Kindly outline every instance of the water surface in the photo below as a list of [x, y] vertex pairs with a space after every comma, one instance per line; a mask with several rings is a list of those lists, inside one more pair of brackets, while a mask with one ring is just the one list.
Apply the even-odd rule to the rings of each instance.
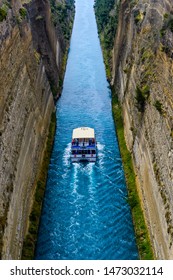
[[[98, 259], [137, 259], [138, 257], [130, 209], [127, 203], [127, 193], [123, 169], [117, 141], [111, 108], [111, 93], [106, 78], [105, 71], [97, 30], [93, 7], [94, 0], [76, 0], [76, 13], [67, 66], [62, 95], [57, 105], [57, 127], [54, 146], [48, 173], [48, 178], [39, 232], [36, 254], [36, 259]], [[98, 145], [98, 159], [96, 163], [88, 163], [72, 164], [70, 161], [70, 147], [72, 132], [73, 128], [84, 126], [93, 127], [96, 133]]]

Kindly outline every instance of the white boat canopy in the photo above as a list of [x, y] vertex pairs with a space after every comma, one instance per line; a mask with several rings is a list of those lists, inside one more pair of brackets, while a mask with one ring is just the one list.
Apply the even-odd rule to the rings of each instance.
[[87, 127], [79, 127], [81, 128], [77, 128], [73, 130], [73, 133], [72, 138], [74, 139], [79, 138], [77, 139], [86, 138], [95, 138], [95, 136], [94, 129]]

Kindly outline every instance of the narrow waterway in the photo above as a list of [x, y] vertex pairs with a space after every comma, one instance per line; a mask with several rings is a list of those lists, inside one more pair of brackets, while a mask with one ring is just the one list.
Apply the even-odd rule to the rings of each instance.
[[[48, 178], [40, 226], [36, 252], [36, 259], [98, 259], [138, 259], [138, 255], [129, 205], [127, 203], [127, 193], [121, 159], [119, 151], [111, 109], [111, 93], [106, 78], [101, 49], [98, 37], [94, 12], [93, 8], [94, 0], [76, 0], [76, 13], [67, 66], [62, 95], [57, 105], [57, 127], [54, 146], [49, 169]], [[83, 126], [93, 127], [95, 129], [98, 143], [98, 159], [96, 163], [88, 163], [72, 164], [70, 161], [70, 146], [73, 128]]]

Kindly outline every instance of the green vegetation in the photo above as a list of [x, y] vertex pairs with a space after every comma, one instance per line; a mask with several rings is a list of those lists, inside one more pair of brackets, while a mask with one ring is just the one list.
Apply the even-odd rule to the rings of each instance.
[[169, 16], [169, 14], [167, 13], [164, 14], [164, 19], [167, 19]]
[[39, 54], [35, 48], [34, 50], [34, 54], [37, 64], [39, 64], [41, 59], [41, 57], [40, 52]]
[[118, 23], [118, 19], [119, 5], [120, 1], [118, 0], [117, 1], [113, 0], [95, 0], [95, 7], [94, 5], [96, 17], [97, 22], [98, 30], [103, 51], [104, 60], [106, 68], [106, 72], [108, 80], [112, 79], [111, 78], [111, 66], [110, 68], [112, 56], [112, 51], [114, 44], [114, 40], [117, 28]]
[[169, 29], [172, 33], [173, 31], [173, 15], [171, 14], [166, 14], [168, 13], [164, 14], [164, 23], [162, 29], [161, 28], [160, 32], [162, 38], [165, 34], [167, 29], [168, 31]]
[[129, 7], [130, 5], [130, 9], [131, 9], [137, 4], [139, 0], [130, 0]]
[[19, 10], [19, 12], [16, 16], [16, 20], [19, 25], [21, 25], [19, 24], [23, 22], [22, 21], [26, 18], [27, 14], [27, 10], [23, 7], [22, 6]]
[[33, 259], [34, 255], [36, 241], [37, 239], [37, 235], [39, 223], [41, 212], [42, 207], [42, 203], [44, 195], [45, 188], [47, 176], [47, 172], [50, 158], [51, 154], [54, 136], [55, 130], [56, 118], [55, 113], [52, 113], [52, 116], [49, 131], [46, 148], [42, 165], [41, 169], [37, 183], [32, 209], [29, 219], [29, 227], [27, 236], [26, 236], [23, 244], [22, 259], [26, 260], [27, 259]]
[[139, 11], [135, 11], [134, 15], [135, 23], [137, 24], [142, 21], [144, 16], [142, 12], [138, 10]]
[[136, 91], [136, 95], [135, 99], [136, 98], [138, 110], [141, 112], [144, 112], [145, 108], [146, 100], [148, 99], [150, 92], [149, 86], [148, 85], [144, 85], [141, 89], [139, 86], [137, 86]]
[[1, 22], [5, 19], [6, 19], [9, 8], [9, 5], [6, 3], [4, 3], [0, 8], [0, 22]]
[[51, 90], [52, 93], [54, 98], [56, 98], [58, 94], [59, 89], [57, 85], [55, 83], [51, 77], [49, 77], [49, 82]]
[[[67, 58], [69, 43], [71, 35], [73, 24], [74, 15], [75, 11], [74, 0], [62, 0], [64, 1], [49, 0], [51, 9], [52, 23], [54, 24], [55, 28], [57, 28], [60, 33], [61, 42], [62, 54], [62, 64], [60, 68], [59, 76], [59, 80], [58, 83], [50, 76], [48, 77], [52, 93], [55, 99], [55, 101], [60, 94], [62, 89], [63, 84], [63, 80], [66, 66]], [[37, 20], [41, 20], [43, 18], [39, 16], [35, 19]]]
[[55, 26], [60, 26], [64, 37], [67, 41], [70, 39], [73, 24], [74, 8], [74, 0], [65, 0], [64, 2], [60, 3], [55, 0], [49, 0], [50, 2], [51, 9], [52, 15], [52, 21]]
[[112, 102], [113, 116], [116, 124], [116, 128], [119, 144], [125, 174], [128, 191], [128, 200], [131, 207], [132, 214], [133, 218], [137, 244], [139, 252], [140, 259], [146, 260], [150, 260], [154, 259], [151, 243], [149, 237], [147, 228], [144, 217], [140, 199], [138, 194], [133, 166], [131, 155], [126, 146], [124, 134], [124, 129], [122, 116], [121, 109], [117, 96], [113, 94]]
[[154, 103], [155, 108], [157, 109], [160, 114], [164, 113], [163, 112], [163, 110], [162, 103], [158, 100], [156, 100]]
[[23, 7], [19, 9], [19, 13], [22, 19], [24, 19], [25, 18], [27, 14], [27, 10]]
[[148, 51], [148, 49], [144, 51], [142, 55], [142, 62], [144, 63], [146, 60], [151, 61], [151, 60], [153, 57], [153, 52], [149, 49]]
[[168, 27], [171, 31], [172, 33], [173, 31], [173, 16], [171, 15], [168, 19]]

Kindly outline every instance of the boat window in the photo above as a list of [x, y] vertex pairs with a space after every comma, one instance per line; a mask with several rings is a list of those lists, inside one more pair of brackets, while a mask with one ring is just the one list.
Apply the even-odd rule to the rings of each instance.
[[94, 150], [92, 150], [92, 154], [95, 154], [97, 152]]

